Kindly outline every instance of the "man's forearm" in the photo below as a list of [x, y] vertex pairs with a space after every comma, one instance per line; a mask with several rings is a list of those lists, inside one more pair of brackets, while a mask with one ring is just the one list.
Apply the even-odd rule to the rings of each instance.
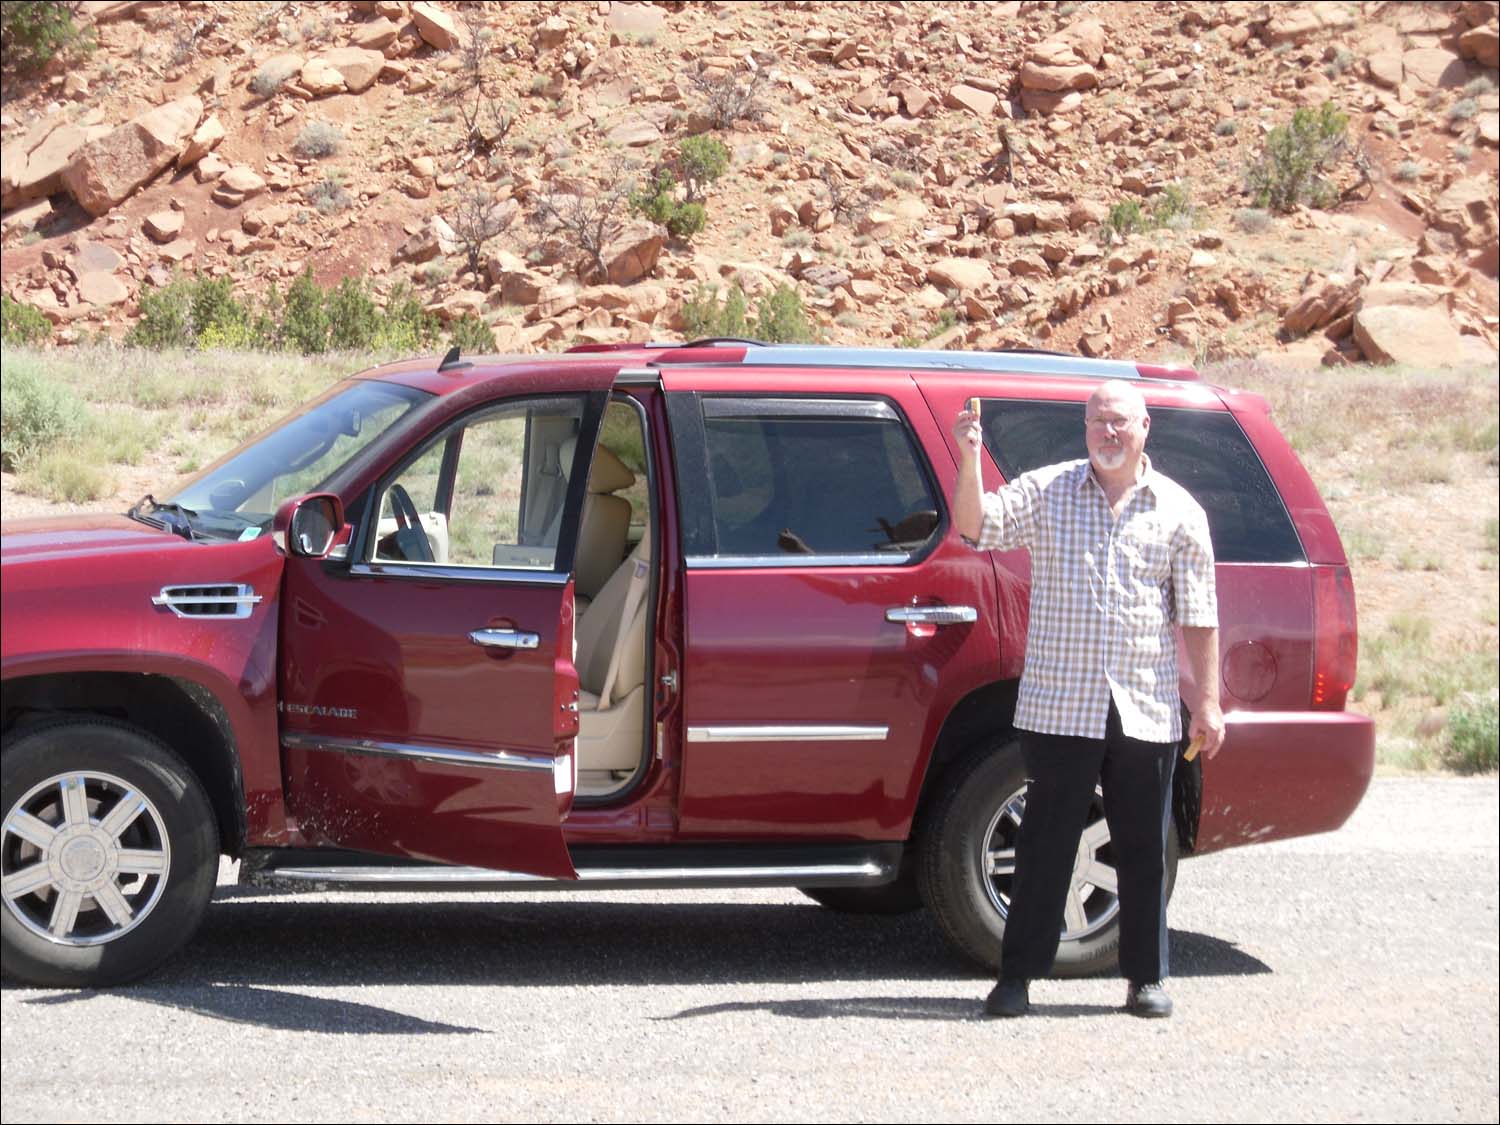
[[980, 478], [977, 455], [971, 455], [964, 450], [959, 462], [959, 469], [953, 504], [954, 524], [960, 534], [970, 541], [977, 541], [982, 527], [983, 513], [982, 484]]
[[1220, 704], [1219, 660], [1218, 629], [1213, 627], [1186, 627], [1182, 630], [1188, 658], [1189, 667], [1197, 698], [1189, 701], [1190, 712], [1196, 714], [1208, 708], [1218, 711]]

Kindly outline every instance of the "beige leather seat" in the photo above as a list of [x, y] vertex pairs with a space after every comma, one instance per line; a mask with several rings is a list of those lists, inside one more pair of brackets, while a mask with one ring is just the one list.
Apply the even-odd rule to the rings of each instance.
[[[575, 562], [575, 590], [580, 610], [596, 597], [619, 566], [625, 554], [632, 507], [627, 499], [613, 494], [634, 484], [636, 477], [611, 450], [601, 445], [595, 450], [580, 526]], [[577, 439], [567, 439], [560, 448], [560, 460], [565, 476], [573, 461]]]
[[[630, 557], [617, 566], [586, 611], [581, 612], [575, 627], [576, 663], [582, 690], [577, 756], [581, 792], [585, 790], [585, 773], [596, 771], [633, 771], [641, 761], [647, 700], [645, 680], [646, 648], [650, 618], [649, 569], [643, 580], [628, 622], [621, 626], [637, 561], [650, 566], [650, 529]], [[620, 653], [607, 709], [598, 709], [616, 648]]]

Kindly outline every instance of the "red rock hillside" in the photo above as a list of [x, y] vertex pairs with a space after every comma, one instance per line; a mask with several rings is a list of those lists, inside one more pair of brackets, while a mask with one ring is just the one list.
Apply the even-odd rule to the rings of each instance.
[[[250, 298], [309, 269], [322, 284], [361, 274], [380, 297], [407, 282], [438, 317], [483, 316], [502, 350], [554, 350], [575, 342], [674, 337], [685, 328], [680, 306], [710, 285], [740, 284], [750, 301], [792, 284], [824, 341], [981, 348], [1026, 346], [1145, 358], [1210, 358], [1271, 352], [1285, 361], [1494, 362], [1497, 343], [1498, 3], [1460, 3], [441, 3], [384, 0], [330, 4], [86, 2], [76, 16], [96, 45], [29, 74], [4, 66], [2, 289], [55, 323], [60, 345], [130, 328], [142, 293], [182, 272], [229, 277]], [[1348, 117], [1348, 142], [1327, 185], [1327, 208], [1254, 209], [1245, 178], [1271, 129], [1329, 101]], [[724, 176], [701, 187], [708, 222], [689, 244], [628, 210], [624, 193], [703, 131], [722, 139], [731, 156]]]

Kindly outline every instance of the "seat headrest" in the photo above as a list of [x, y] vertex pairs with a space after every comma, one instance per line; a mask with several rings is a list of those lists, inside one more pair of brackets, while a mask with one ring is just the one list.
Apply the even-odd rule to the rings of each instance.
[[[636, 477], [619, 459], [615, 454], [606, 447], [599, 445], [595, 450], [587, 491], [594, 494], [607, 494], [629, 487], [635, 483]], [[571, 437], [564, 440], [559, 448], [559, 460], [565, 480], [569, 477], [576, 451], [577, 437]]]

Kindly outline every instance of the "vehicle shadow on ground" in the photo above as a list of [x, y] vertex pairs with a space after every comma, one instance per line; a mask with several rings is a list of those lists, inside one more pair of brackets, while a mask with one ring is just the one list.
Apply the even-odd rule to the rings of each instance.
[[[531, 987], [690, 985], [856, 981], [984, 980], [988, 974], [961, 961], [949, 948], [928, 912], [888, 917], [842, 915], [811, 904], [554, 901], [344, 903], [265, 901], [235, 894], [215, 901], [191, 946], [141, 985], [111, 991], [40, 995], [22, 1002], [48, 1005], [84, 1002], [103, 995], [140, 1000], [212, 1018], [278, 1030], [370, 1034], [472, 1034], [482, 1029], [434, 1021], [364, 1003], [307, 995], [296, 989], [414, 984]], [[869, 1018], [947, 1020], [977, 1019], [981, 988], [973, 1000], [942, 997], [816, 999], [696, 1007], [666, 1018], [679, 1019], [757, 1007], [792, 1018]], [[1176, 976], [1248, 975], [1273, 970], [1221, 938], [1173, 930], [1171, 952]], [[1037, 1005], [1038, 1015], [1085, 1016], [1117, 1011], [1105, 1005]]]

